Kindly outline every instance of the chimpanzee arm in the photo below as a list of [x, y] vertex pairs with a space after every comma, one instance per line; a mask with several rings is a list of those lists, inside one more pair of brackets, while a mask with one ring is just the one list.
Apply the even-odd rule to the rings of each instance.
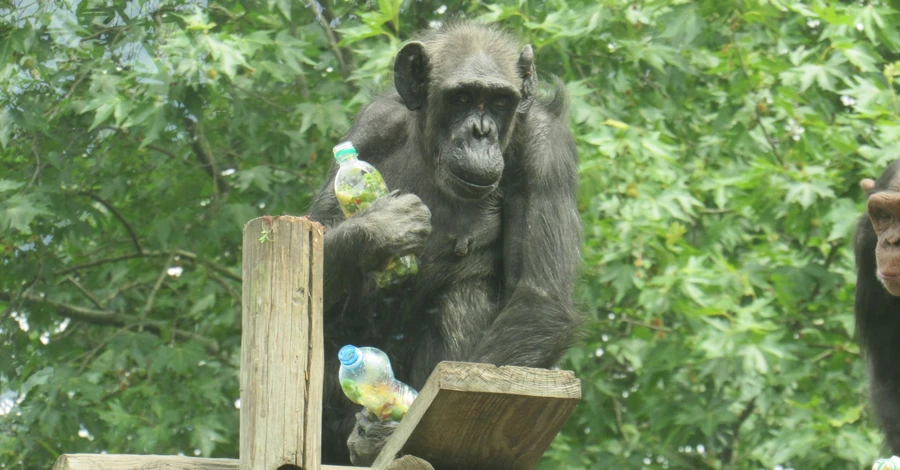
[[582, 230], [576, 202], [577, 180], [577, 154], [571, 133], [561, 120], [547, 113], [537, 114], [533, 109], [523, 129], [516, 134], [514, 153], [504, 177], [503, 196], [503, 221], [504, 305], [500, 313], [477, 346], [471, 360], [476, 362], [537, 367], [551, 367], [558, 361], [574, 339], [581, 320], [572, 303], [571, 294], [580, 258]]
[[[335, 164], [330, 170], [328, 179], [314, 201], [309, 214], [310, 219], [321, 223], [327, 227], [324, 242], [324, 273], [325, 309], [345, 298], [348, 293], [358, 295], [367, 273], [378, 269], [393, 256], [404, 255], [422, 248], [430, 232], [430, 213], [416, 195], [392, 193], [389, 197], [379, 198], [366, 209], [346, 221], [334, 193], [334, 180], [338, 169]], [[397, 95], [389, 95], [371, 103], [361, 111], [344, 140], [351, 140], [363, 160], [376, 164], [396, 151], [406, 138], [409, 111], [399, 102]]]

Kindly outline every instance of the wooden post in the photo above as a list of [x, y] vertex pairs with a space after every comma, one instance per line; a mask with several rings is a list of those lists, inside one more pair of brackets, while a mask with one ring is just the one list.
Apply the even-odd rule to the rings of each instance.
[[322, 315], [323, 226], [299, 217], [282, 216], [252, 219], [243, 229], [243, 265], [240, 439], [240, 470], [277, 470], [286, 464], [304, 470], [320, 470], [322, 398], [324, 369]]

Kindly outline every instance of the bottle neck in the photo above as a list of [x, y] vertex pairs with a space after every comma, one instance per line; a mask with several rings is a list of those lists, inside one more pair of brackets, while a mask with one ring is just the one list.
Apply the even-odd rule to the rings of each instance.
[[358, 160], [356, 155], [351, 153], [347, 153], [336, 156], [335, 158], [338, 164], [343, 164], [352, 162]]

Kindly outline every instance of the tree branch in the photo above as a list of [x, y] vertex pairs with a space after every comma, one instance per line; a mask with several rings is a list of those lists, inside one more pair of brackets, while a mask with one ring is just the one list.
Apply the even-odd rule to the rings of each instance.
[[146, 284], [146, 282], [142, 281], [135, 281], [120, 287], [111, 293], [102, 300], [103, 309], [114, 299], [125, 291], [141, 285]]
[[329, 24], [329, 17], [331, 16], [326, 7], [323, 3], [316, 0], [307, 0], [306, 2], [309, 7], [314, 13], [317, 21], [323, 29], [330, 49], [335, 56], [341, 69], [342, 74], [345, 79], [348, 78], [355, 68], [353, 61], [352, 54], [350, 54], [350, 61], [345, 60], [342, 48], [338, 46], [339, 41]]
[[[191, 136], [191, 147], [193, 152], [201, 163], [205, 171], [209, 174], [213, 181], [213, 188], [215, 193], [222, 193], [226, 192], [230, 189], [228, 184], [221, 175], [218, 169], [215, 157], [210, 148], [203, 126], [202, 97], [195, 91], [188, 89], [185, 99], [185, 104], [189, 113], [184, 116], [183, 121], [184, 126]], [[188, 117], [192, 114], [194, 119]]]
[[89, 291], [80, 283], [76, 279], [69, 275], [67, 275], [64, 280], [70, 283], [76, 287], [83, 294], [98, 308], [104, 308], [103, 303], [94, 295]]
[[228, 268], [219, 264], [199, 257], [194, 253], [183, 250], [174, 250], [170, 251], [145, 251], [142, 253], [135, 253], [102, 259], [93, 261], [56, 271], [53, 275], [66, 275], [80, 270], [121, 261], [138, 258], [160, 257], [173, 255], [185, 258], [195, 263], [203, 265], [217, 272], [227, 278], [238, 282], [242, 281], [241, 275], [234, 272]]
[[[762, 131], [765, 138], [769, 144], [779, 164], [783, 165], [784, 163], [775, 141], [771, 137], [762, 121], [758, 108], [754, 106], [755, 121]], [[744, 61], [736, 36], [736, 32], [732, 29], [731, 36], [734, 51], [739, 62], [742, 73], [747, 80], [750, 80], [750, 74]]]
[[722, 461], [728, 462], [732, 465], [736, 464], [736, 461], [738, 453], [734, 450], [737, 446], [740, 436], [740, 429], [743, 424], [755, 410], [755, 404], [758, 397], [753, 397], [747, 404], [739, 416], [737, 421], [734, 425], [733, 432], [734, 436], [732, 440], [731, 446], [725, 448], [722, 452]]
[[[154, 320], [145, 320], [141, 321], [139, 317], [132, 315], [128, 315], [106, 310], [97, 310], [74, 306], [31, 295], [26, 294], [19, 297], [19, 300], [35, 305], [42, 305], [55, 308], [62, 314], [76, 320], [102, 326], [129, 327], [140, 326], [153, 333], [159, 335], [166, 329], [170, 330], [173, 335], [181, 339], [196, 340], [205, 343], [214, 350], [218, 350], [218, 345], [215, 340], [192, 332], [168, 327], [166, 322]], [[0, 292], [0, 300], [11, 301], [12, 297], [8, 294]]]
[[31, 149], [34, 155], [36, 161], [35, 166], [35, 170], [33, 175], [30, 181], [26, 187], [26, 191], [34, 185], [37, 180], [40, 173], [41, 167], [40, 155], [35, 145], [37, 140], [36, 136], [32, 141]]
[[148, 314], [155, 300], [155, 298], [167, 275], [168, 269], [172, 262], [174, 255], [171, 255], [159, 275], [139, 315], [139, 320], [141, 324], [138, 331], [143, 331], [143, 322], [145, 322]]
[[137, 234], [131, 225], [119, 211], [108, 201], [91, 191], [78, 191], [76, 194], [88, 197], [101, 204], [108, 210], [124, 225], [130, 236], [138, 254], [143, 254], [143, 249], [139, 241]]
[[176, 155], [170, 151], [158, 146], [154, 144], [150, 144], [146, 147], [151, 149], [164, 154], [168, 156], [174, 160], [178, 159]]

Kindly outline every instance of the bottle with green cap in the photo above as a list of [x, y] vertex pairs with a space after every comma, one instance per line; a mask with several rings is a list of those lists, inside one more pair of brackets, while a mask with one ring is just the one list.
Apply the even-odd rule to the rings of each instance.
[[[357, 151], [349, 140], [334, 147], [334, 157], [340, 166], [335, 178], [335, 193], [345, 217], [351, 217], [368, 206], [379, 197], [388, 194], [388, 190], [383, 178], [376, 168], [367, 162], [358, 159]], [[414, 255], [410, 254], [399, 258], [392, 258], [383, 270], [375, 274], [376, 285], [380, 288], [403, 280], [409, 275], [417, 273], [417, 264]]]
[[417, 391], [408, 385], [395, 379], [389, 359], [383, 351], [373, 347], [358, 347], [351, 345], [346, 345], [337, 353], [341, 364], [339, 371], [340, 384], [345, 395], [353, 402], [363, 406], [371, 413], [382, 421], [392, 420], [399, 421], [404, 417], [410, 406], [417, 396]]

